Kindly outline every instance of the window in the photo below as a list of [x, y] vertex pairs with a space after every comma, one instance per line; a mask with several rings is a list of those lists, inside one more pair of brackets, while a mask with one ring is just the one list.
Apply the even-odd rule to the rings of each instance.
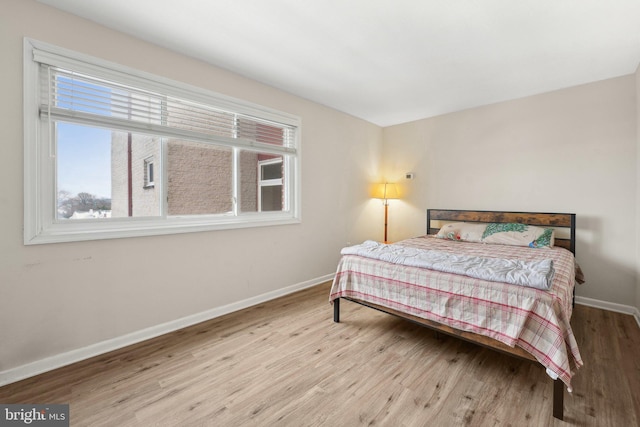
[[299, 119], [291, 115], [227, 97], [42, 43], [26, 39], [25, 47], [25, 244], [31, 244], [200, 231], [228, 228], [296, 223], [300, 221], [299, 195], [300, 191]]
[[282, 157], [265, 160], [258, 160], [259, 174], [258, 189], [258, 211], [268, 211], [279, 210], [282, 205], [283, 192], [282, 167]]
[[154, 166], [153, 157], [149, 157], [144, 160], [144, 188], [149, 188], [154, 187]]

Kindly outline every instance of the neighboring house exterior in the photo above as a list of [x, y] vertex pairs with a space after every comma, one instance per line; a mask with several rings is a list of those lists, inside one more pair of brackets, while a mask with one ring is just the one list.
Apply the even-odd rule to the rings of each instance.
[[[179, 215], [223, 214], [233, 210], [233, 190], [232, 185], [233, 163], [232, 148], [187, 141], [169, 140], [166, 145], [168, 215]], [[161, 138], [154, 137], [114, 131], [112, 135], [111, 161], [112, 167], [112, 217], [159, 216], [163, 167], [160, 163]], [[239, 207], [241, 212], [249, 212], [283, 210], [282, 157], [243, 150], [239, 157], [239, 172], [240, 176]]]
[[[111, 142], [111, 201], [112, 217], [145, 216], [159, 216], [159, 194], [155, 189], [155, 177], [148, 176], [148, 165], [150, 161], [155, 175], [156, 171], [155, 159], [160, 159], [160, 138], [142, 135], [131, 135], [131, 141], [129, 141], [129, 133], [113, 130]], [[129, 169], [131, 169], [131, 186], [129, 186]], [[129, 154], [131, 157], [131, 167], [129, 167]], [[129, 145], [132, 151], [129, 153]]]

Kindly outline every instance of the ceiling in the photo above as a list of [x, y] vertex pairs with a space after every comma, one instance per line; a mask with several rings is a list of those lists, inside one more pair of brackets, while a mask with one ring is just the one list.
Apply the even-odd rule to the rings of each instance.
[[633, 73], [640, 62], [640, 0], [225, 0], [38, 0], [44, 3], [150, 42], [199, 59], [277, 88], [383, 126], [391, 125]]

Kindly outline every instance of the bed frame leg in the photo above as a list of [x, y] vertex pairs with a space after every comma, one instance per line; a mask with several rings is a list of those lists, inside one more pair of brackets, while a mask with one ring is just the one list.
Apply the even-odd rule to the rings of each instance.
[[563, 421], [563, 413], [564, 383], [559, 379], [555, 379], [553, 387], [553, 417]]
[[341, 299], [337, 298], [333, 301], [334, 311], [334, 321], [335, 323], [339, 323], [340, 321], [340, 300]]

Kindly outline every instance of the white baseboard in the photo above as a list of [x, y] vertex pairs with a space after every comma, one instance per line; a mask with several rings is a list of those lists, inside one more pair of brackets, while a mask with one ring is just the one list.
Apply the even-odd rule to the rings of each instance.
[[603, 301], [589, 298], [585, 297], [576, 296], [575, 299], [576, 304], [579, 304], [592, 307], [620, 313], [628, 314], [633, 315], [640, 328], [640, 310], [636, 307], [620, 304]]
[[153, 338], [230, 313], [314, 286], [332, 279], [334, 275], [333, 273], [310, 280], [233, 303], [141, 330], [64, 353], [53, 356], [0, 372], [0, 386], [15, 382], [49, 371], [96, 356]]

